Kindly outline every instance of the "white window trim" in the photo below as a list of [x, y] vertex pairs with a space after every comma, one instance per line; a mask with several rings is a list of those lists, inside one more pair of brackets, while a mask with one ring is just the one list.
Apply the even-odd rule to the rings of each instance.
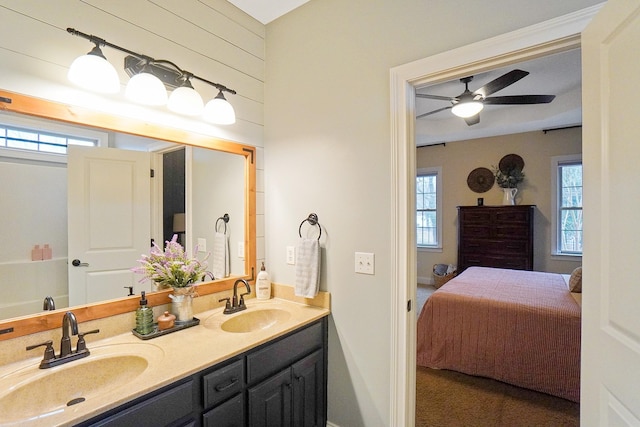
[[[418, 168], [416, 171], [416, 176], [431, 174], [436, 174], [436, 187], [437, 201], [436, 205], [437, 227], [437, 245], [417, 245], [418, 252], [442, 252], [442, 200], [443, 196], [442, 189], [442, 167], [428, 167], [424, 168]], [[417, 207], [414, 211], [414, 216], [417, 209]]]
[[570, 254], [560, 252], [558, 246], [558, 209], [560, 201], [558, 175], [558, 168], [560, 164], [577, 161], [582, 162], [582, 154], [574, 154], [572, 155], [555, 156], [551, 158], [551, 225], [551, 258], [555, 260], [575, 260], [583, 258], [581, 254]]
[[[22, 127], [36, 131], [40, 130], [68, 136], [76, 137], [80, 139], [92, 139], [97, 141], [97, 147], [108, 147], [108, 133], [80, 127], [58, 123], [44, 119], [36, 119], [7, 114], [0, 117], [0, 123], [4, 125], [11, 126]], [[67, 162], [67, 156], [63, 154], [49, 153], [14, 149], [2, 147], [0, 151], [0, 158], [13, 159], [19, 159], [29, 161], [40, 161], [44, 162], [66, 164]]]

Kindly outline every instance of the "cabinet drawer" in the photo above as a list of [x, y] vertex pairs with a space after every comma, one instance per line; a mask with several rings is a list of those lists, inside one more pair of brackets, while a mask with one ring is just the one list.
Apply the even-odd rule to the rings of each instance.
[[242, 393], [237, 395], [237, 396], [203, 414], [203, 427], [245, 427], [244, 412], [244, 401]]
[[247, 355], [247, 383], [252, 384], [273, 374], [313, 351], [321, 347], [323, 342], [323, 332], [322, 323], [318, 322], [275, 343], [267, 345]]
[[92, 426], [118, 426], [155, 427], [169, 424], [193, 414], [194, 409], [193, 404], [193, 381], [189, 381], [183, 384], [175, 386], [166, 391], [145, 400], [126, 409], [120, 409], [113, 415], [96, 422], [88, 424]]
[[229, 398], [242, 390], [243, 384], [243, 360], [238, 360], [230, 364], [205, 375], [203, 379], [204, 407], [207, 408], [215, 405]]
[[494, 237], [502, 238], [517, 239], [529, 239], [530, 234], [528, 226], [514, 225], [496, 225], [494, 231]]

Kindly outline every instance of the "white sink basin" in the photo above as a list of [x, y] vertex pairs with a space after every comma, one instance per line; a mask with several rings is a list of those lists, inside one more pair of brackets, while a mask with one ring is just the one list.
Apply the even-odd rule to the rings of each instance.
[[157, 345], [145, 344], [110, 345], [103, 347], [90, 348], [91, 354], [86, 358], [73, 361], [63, 365], [47, 369], [39, 369], [37, 363], [0, 377], [0, 424], [9, 423], [21, 424], [31, 422], [41, 422], [52, 416], [68, 410], [73, 410], [76, 405], [81, 405], [86, 401], [98, 399], [103, 395], [126, 385], [137, 378], [147, 370], [151, 364], [160, 361], [165, 354]]

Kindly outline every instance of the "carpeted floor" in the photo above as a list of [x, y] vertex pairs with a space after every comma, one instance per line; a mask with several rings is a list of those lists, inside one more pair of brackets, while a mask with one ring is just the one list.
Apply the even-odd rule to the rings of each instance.
[[451, 371], [417, 367], [416, 412], [416, 426], [422, 427], [431, 426], [446, 427], [469, 426], [479, 427], [486, 426], [532, 426], [579, 426], [579, 404], [545, 394], [513, 386], [490, 379], [475, 377]]
[[[490, 379], [471, 376], [452, 371], [431, 369], [418, 366], [416, 376], [416, 427], [481, 427], [485, 426], [498, 427], [514, 426], [543, 427], [579, 426], [579, 404], [545, 394], [517, 387]], [[417, 290], [416, 312], [418, 316], [427, 299], [437, 289], [432, 285], [419, 284]]]

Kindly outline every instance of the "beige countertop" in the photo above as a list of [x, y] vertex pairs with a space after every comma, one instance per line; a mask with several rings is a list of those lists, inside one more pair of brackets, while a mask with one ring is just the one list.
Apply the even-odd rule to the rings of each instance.
[[[129, 333], [87, 343], [91, 353], [88, 357], [49, 369], [37, 369], [43, 354], [38, 352], [39, 356], [0, 367], [0, 426], [16, 425], [35, 426], [70, 425], [87, 419], [237, 355], [323, 317], [330, 313], [328, 308], [307, 305], [285, 299], [275, 298], [263, 301], [253, 299], [247, 300], [247, 310], [225, 316], [220, 308], [198, 313], [199, 325], [147, 340], [142, 340]], [[283, 310], [289, 314], [285, 318], [270, 326], [250, 332], [227, 332], [222, 329], [222, 323], [243, 314], [268, 309]], [[97, 383], [105, 383], [94, 392], [77, 392], [83, 395], [69, 397], [84, 397], [86, 401], [66, 407], [65, 383], [76, 384], [68, 388], [82, 388], [82, 374], [92, 369], [101, 370]], [[25, 416], [38, 404], [45, 405], [47, 412], [26, 420]], [[127, 362], [137, 370], [128, 378], [119, 378]], [[35, 380], [38, 384], [35, 395], [28, 388]], [[97, 387], [95, 378], [88, 387]], [[48, 381], [46, 377], [51, 375], [54, 380]], [[61, 406], [55, 399], [64, 400]], [[58, 351], [58, 342], [53, 346]], [[109, 359], [116, 356], [121, 359]]]

